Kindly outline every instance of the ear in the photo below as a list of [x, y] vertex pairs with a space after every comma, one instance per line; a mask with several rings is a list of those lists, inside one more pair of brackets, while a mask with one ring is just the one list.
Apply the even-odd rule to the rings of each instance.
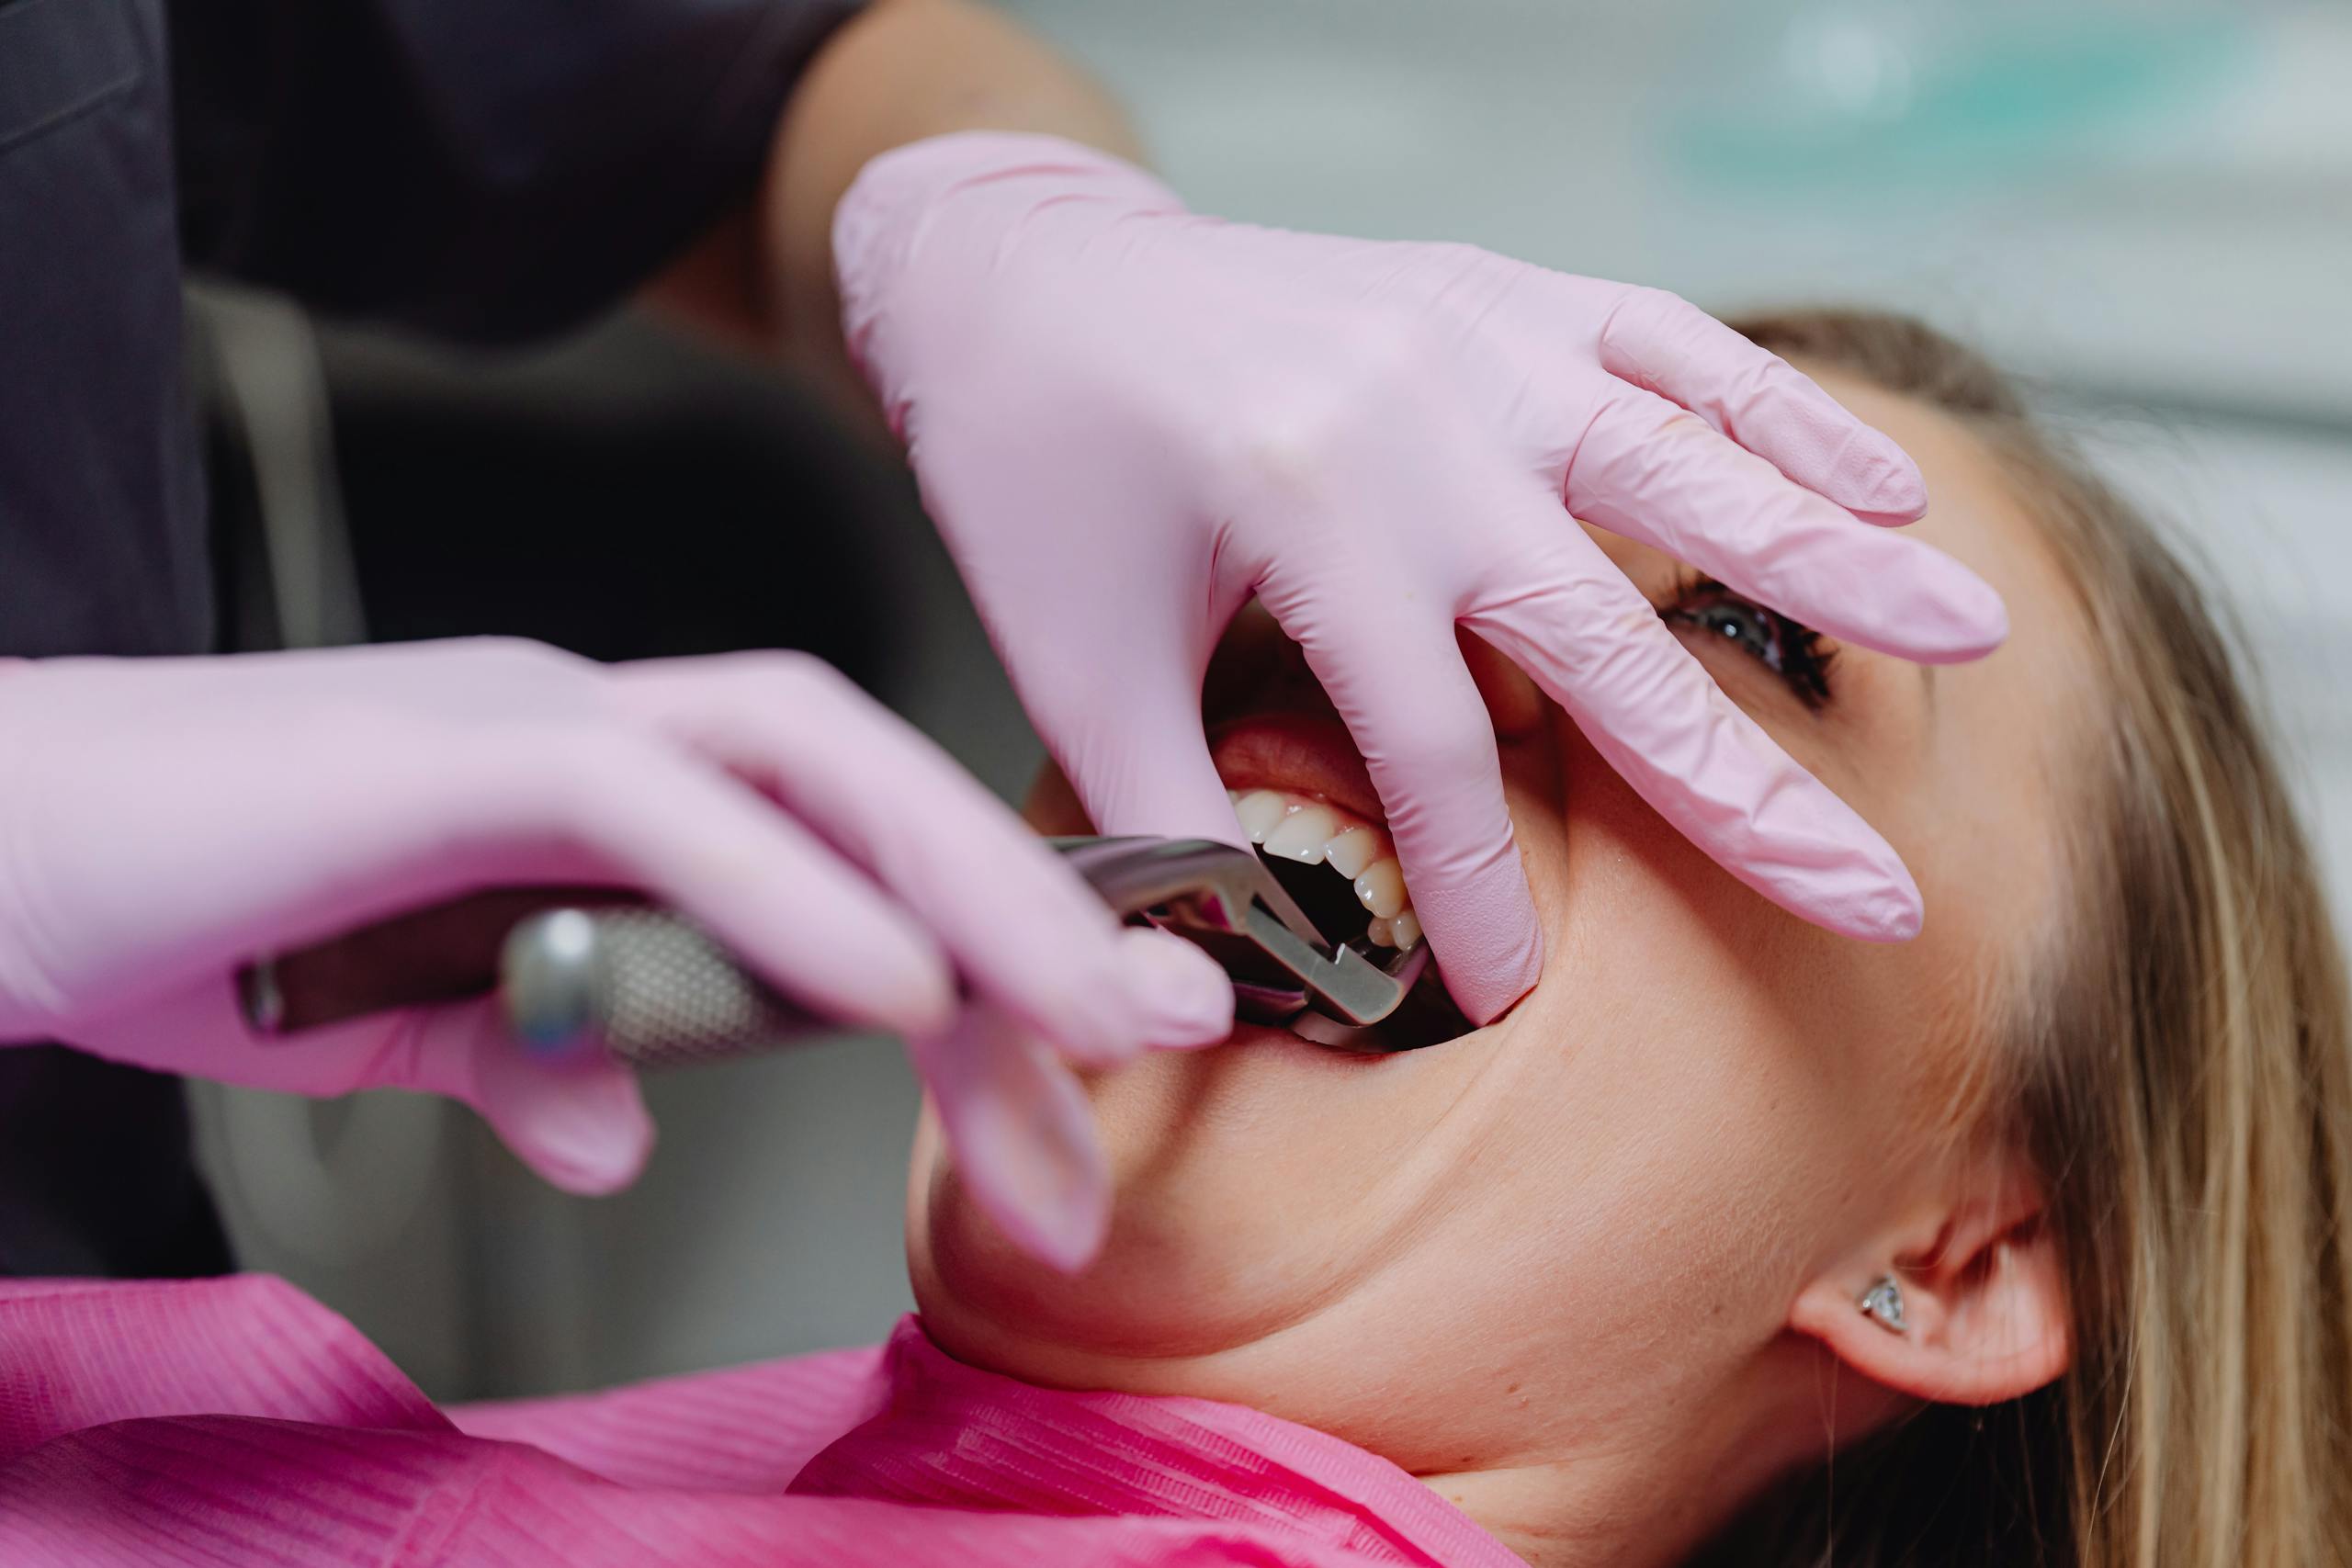
[[[1880, 1384], [1930, 1402], [1983, 1406], [2016, 1398], [2052, 1382], [2071, 1361], [2071, 1317], [2063, 1262], [2045, 1218], [2045, 1188], [2022, 1159], [1998, 1156], [1964, 1164], [1943, 1199], [1924, 1206], [1806, 1285], [1791, 1307], [1789, 1327], [1821, 1341], [1843, 1362]], [[1894, 1332], [1860, 1308], [1873, 1283], [1890, 1275], [1901, 1294], [1905, 1327]]]

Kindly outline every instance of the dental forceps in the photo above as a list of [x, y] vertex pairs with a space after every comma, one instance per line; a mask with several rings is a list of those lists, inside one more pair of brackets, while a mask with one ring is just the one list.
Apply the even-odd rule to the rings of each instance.
[[[595, 1049], [639, 1066], [679, 1065], [775, 1050], [838, 1027], [769, 986], [692, 922], [660, 908], [619, 901], [609, 891], [567, 896], [499, 891], [391, 920], [298, 953], [259, 959], [238, 975], [240, 1003], [256, 1033], [293, 1038], [312, 1028], [385, 1010], [495, 994], [509, 1030], [526, 1049], [554, 1055]], [[1206, 840], [1081, 837], [1049, 840], [1117, 916], [1180, 934], [1210, 953], [1234, 979], [1238, 1016], [1258, 1022], [1288, 1024], [1308, 1038], [1344, 1048], [1382, 1053], [1427, 1043], [1428, 1027], [1399, 1036], [1378, 1030], [1412, 996], [1440, 998], [1425, 942], [1378, 964], [1354, 945], [1325, 937], [1254, 852]]]

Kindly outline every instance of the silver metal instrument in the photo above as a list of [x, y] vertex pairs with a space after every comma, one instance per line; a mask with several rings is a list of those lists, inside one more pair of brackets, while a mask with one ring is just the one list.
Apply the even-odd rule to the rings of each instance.
[[[303, 952], [261, 959], [239, 976], [247, 1018], [258, 1032], [295, 1038], [308, 1029], [391, 1008], [496, 994], [511, 1031], [525, 1049], [557, 1054], [596, 1049], [640, 1066], [671, 1066], [772, 1050], [838, 1028], [769, 985], [692, 922], [666, 910], [582, 889], [579, 894], [489, 893], [369, 928]], [[1239, 1015], [1255, 1022], [1287, 1023], [1328, 1044], [1371, 1052], [1408, 1048], [1463, 1032], [1430, 1011], [1444, 1005], [1424, 944], [1377, 963], [1357, 945], [1328, 940], [1253, 852], [1209, 840], [1076, 837], [1051, 840], [1116, 914], [1182, 935], [1216, 956], [1233, 979]], [[1411, 996], [1422, 1022], [1406, 1033], [1380, 1030]]]

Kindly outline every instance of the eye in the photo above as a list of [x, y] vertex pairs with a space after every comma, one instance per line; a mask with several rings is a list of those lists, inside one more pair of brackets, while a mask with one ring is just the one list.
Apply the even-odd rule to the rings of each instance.
[[1828, 672], [1836, 649], [1825, 647], [1819, 635], [1802, 624], [1738, 595], [1713, 579], [1694, 576], [1682, 583], [1658, 613], [1670, 625], [1690, 627], [1706, 638], [1733, 645], [1775, 673], [1809, 709], [1819, 709], [1830, 697]]

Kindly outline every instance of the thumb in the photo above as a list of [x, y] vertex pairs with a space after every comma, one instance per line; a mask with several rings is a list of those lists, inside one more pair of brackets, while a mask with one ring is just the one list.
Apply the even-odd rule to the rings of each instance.
[[650, 1155], [656, 1134], [633, 1070], [595, 1051], [553, 1058], [535, 1055], [508, 1034], [493, 1001], [482, 1001], [416, 1011], [407, 1025], [417, 1032], [409, 1059], [411, 1087], [462, 1100], [479, 1112], [513, 1153], [545, 1180], [569, 1193], [601, 1197], [633, 1183]]
[[313, 1097], [332, 1097], [375, 1086], [433, 1093], [463, 1101], [481, 1113], [513, 1151], [543, 1178], [563, 1190], [590, 1195], [612, 1192], [632, 1181], [649, 1156], [655, 1134], [631, 1071], [598, 1055], [580, 1061], [536, 1059], [508, 1035], [494, 1001], [484, 1000], [375, 1015], [283, 1038], [258, 1035], [244, 1022], [231, 978], [220, 975], [74, 1032], [71, 1043], [110, 1059], [182, 1075]]
[[1249, 842], [1210, 759], [1196, 695], [1181, 686], [1170, 683], [1139, 697], [1131, 693], [1115, 712], [1058, 710], [1034, 715], [1040, 734], [1099, 832], [1108, 835], [1148, 834], [1173, 838], [1204, 838], [1245, 847]]

